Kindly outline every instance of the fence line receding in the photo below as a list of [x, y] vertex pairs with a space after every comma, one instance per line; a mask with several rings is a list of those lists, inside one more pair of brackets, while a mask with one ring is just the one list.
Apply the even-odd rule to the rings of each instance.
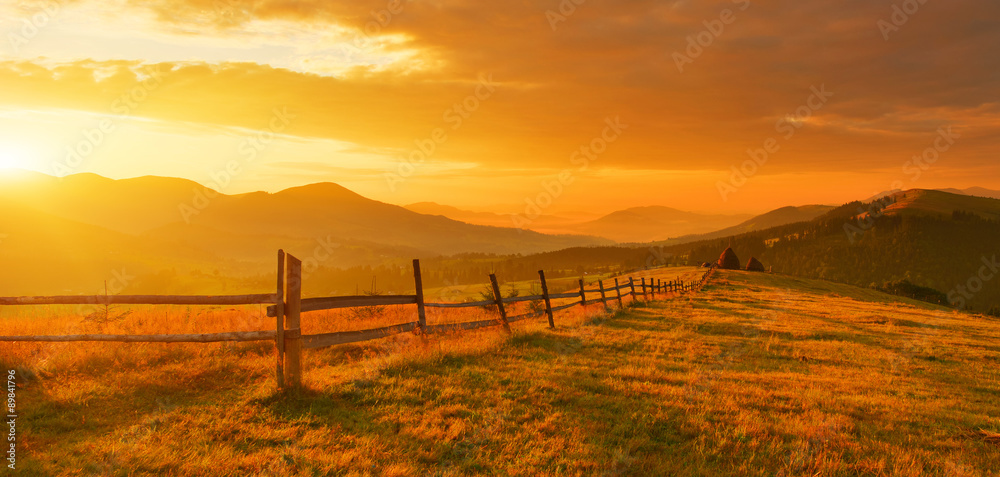
[[[606, 287], [603, 280], [597, 280], [597, 288], [586, 288], [584, 280], [580, 278], [577, 291], [550, 294], [544, 271], [538, 271], [542, 294], [503, 298], [496, 274], [489, 275], [493, 298], [489, 300], [455, 303], [425, 303], [419, 260], [413, 260], [414, 281], [416, 293], [412, 295], [366, 295], [302, 298], [302, 261], [279, 249], [275, 293], [239, 295], [194, 296], [190, 295], [120, 295], [0, 297], [0, 306], [67, 305], [267, 305], [266, 316], [275, 318], [275, 330], [195, 334], [123, 335], [103, 334], [0, 336], [0, 341], [43, 342], [195, 342], [199, 343], [220, 342], [274, 341], [276, 352], [276, 379], [279, 387], [301, 387], [301, 350], [374, 340], [402, 333], [447, 333], [501, 325], [508, 334], [512, 323], [545, 316], [551, 329], [555, 327], [554, 313], [574, 307], [600, 303], [609, 310], [609, 302], [618, 302], [619, 308], [624, 307], [622, 297], [652, 299], [656, 294], [689, 292], [706, 282], [715, 267], [711, 268], [696, 282], [686, 282], [679, 279], [667, 281], [643, 277], [639, 283], [629, 276], [625, 283], [614, 277], [615, 285]], [[301, 314], [305, 312], [384, 305], [417, 305], [417, 320], [374, 329], [301, 335]], [[458, 323], [427, 324], [425, 308], [469, 308], [474, 307], [495, 307], [498, 318]], [[541, 302], [541, 309], [508, 317], [506, 303]], [[576, 299], [568, 303], [553, 306], [552, 299]]]

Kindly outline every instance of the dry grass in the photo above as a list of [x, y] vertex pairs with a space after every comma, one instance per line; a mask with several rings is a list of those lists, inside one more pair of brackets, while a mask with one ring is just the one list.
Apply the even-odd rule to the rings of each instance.
[[[770, 275], [723, 271], [700, 294], [644, 304], [608, 316], [599, 304], [558, 314], [556, 330], [547, 330], [542, 319], [515, 325], [513, 337], [492, 329], [422, 339], [409, 335], [305, 353], [305, 392], [281, 395], [273, 386], [274, 357], [272, 344], [0, 344], [0, 361], [36, 376], [23, 382], [18, 396], [23, 436], [20, 464], [29, 475], [840, 475], [995, 475], [1000, 449], [995, 437], [1000, 430], [1000, 323], [842, 285]], [[138, 311], [109, 327], [156, 333], [268, 329], [273, 323], [257, 309], [211, 310], [201, 314], [176, 310]], [[412, 310], [390, 306], [380, 314], [348, 316], [336, 312], [308, 314], [306, 333], [358, 328], [412, 319]], [[3, 324], [29, 331], [58, 325], [44, 317], [3, 317]], [[459, 318], [437, 309], [431, 321]]]

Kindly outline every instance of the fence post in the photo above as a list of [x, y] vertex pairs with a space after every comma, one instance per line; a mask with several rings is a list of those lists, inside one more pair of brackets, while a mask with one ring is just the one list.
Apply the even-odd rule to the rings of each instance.
[[543, 269], [538, 271], [540, 279], [543, 297], [545, 305], [545, 309], [548, 319], [550, 328], [554, 329], [554, 319], [552, 310], [551, 303], [548, 291], [547, 284]]
[[418, 328], [422, 336], [426, 333], [426, 317], [424, 297], [422, 283], [422, 279], [419, 259], [413, 259], [413, 268], [417, 301], [418, 323]]
[[621, 292], [619, 286], [619, 282], [618, 278], [615, 278], [615, 286], [619, 308], [623, 308], [623, 305], [621, 297]]
[[586, 304], [586, 298], [584, 285], [584, 281], [581, 277], [581, 279], [579, 279], [580, 291], [581, 301], [581, 305], [585, 306]]
[[644, 299], [648, 299], [646, 281], [645, 277], [641, 277], [641, 288], [643, 296]]
[[603, 284], [603, 280], [598, 280], [601, 298], [601, 300], [606, 310], [610, 309], [609, 308], [607, 302], [605, 290]]
[[294, 388], [301, 388], [301, 355], [302, 345], [300, 319], [301, 309], [301, 297], [302, 277], [301, 272], [302, 262], [291, 254], [286, 254], [287, 273], [286, 284], [285, 328], [284, 336], [285, 342], [285, 370], [287, 374], [287, 384]]
[[495, 299], [504, 329], [509, 334], [511, 331], [507, 318], [502, 295], [497, 278], [495, 274], [490, 274], [489, 276], [494, 293]]
[[631, 291], [631, 296], [634, 301], [636, 296], [635, 290], [635, 286], [633, 277], [629, 277], [629, 283]]
[[284, 337], [284, 316], [285, 312], [284, 301], [285, 252], [279, 249], [278, 254], [277, 277], [276, 324], [276, 337], [275, 341], [277, 353], [276, 366], [276, 379], [278, 388], [284, 388], [284, 372], [283, 365], [285, 348]]

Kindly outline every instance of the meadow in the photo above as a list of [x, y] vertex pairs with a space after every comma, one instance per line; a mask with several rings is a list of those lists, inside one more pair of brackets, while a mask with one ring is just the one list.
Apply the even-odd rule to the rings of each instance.
[[[274, 387], [274, 344], [0, 343], [0, 365], [18, 370], [21, 443], [18, 466], [27, 475], [885, 475], [995, 475], [1000, 456], [1000, 321], [849, 286], [777, 275], [720, 271], [697, 293], [662, 296], [611, 312], [598, 304], [557, 313], [555, 330], [542, 318], [513, 324], [511, 336], [497, 328], [422, 337], [406, 334], [369, 342], [305, 352], [303, 392], [281, 392]], [[63, 334], [67, 328], [107, 332], [162, 333], [269, 329], [274, 322], [257, 307], [224, 308], [152, 307], [112, 310], [113, 321], [66, 319], [67, 309], [0, 309], [5, 334]], [[357, 329], [412, 320], [412, 306], [308, 313], [303, 316], [304, 333]], [[430, 323], [477, 319], [492, 312], [478, 309], [459, 315], [436, 309], [428, 316]], [[663, 279], [700, 277], [698, 268], [657, 270]]]

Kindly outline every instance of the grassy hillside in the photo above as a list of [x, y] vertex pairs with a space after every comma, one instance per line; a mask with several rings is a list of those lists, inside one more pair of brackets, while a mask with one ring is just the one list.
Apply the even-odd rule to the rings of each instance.
[[975, 215], [987, 220], [1000, 220], [1000, 200], [986, 197], [978, 197], [947, 193], [942, 191], [915, 189], [891, 195], [892, 203], [885, 207], [884, 213], [888, 215], [927, 215], [949, 217], [956, 211]]
[[[421, 340], [411, 336], [307, 352], [304, 394], [276, 394], [271, 377], [273, 355], [270, 345], [184, 345], [2, 344], [4, 365], [36, 373], [17, 391], [25, 440], [20, 463], [27, 474], [66, 475], [715, 475], [991, 475], [1000, 459], [1000, 372], [1000, 322], [840, 284], [775, 275], [719, 272], [700, 293], [667, 301], [646, 303], [609, 315], [598, 306], [557, 317], [557, 329], [548, 331], [540, 321], [517, 325], [511, 337], [493, 330]], [[189, 312], [183, 320], [149, 313], [143, 323], [122, 324], [142, 328], [200, 322], [205, 326], [269, 326], [251, 310]], [[350, 319], [400, 319], [390, 311], [383, 318], [315, 317], [303, 323], [346, 326]], [[36, 326], [20, 317], [6, 317], [4, 325]]]
[[[899, 193], [871, 204], [855, 202], [844, 205], [810, 222], [789, 225], [738, 235], [732, 238], [733, 248], [744, 264], [752, 255], [780, 272], [798, 276], [828, 279], [865, 287], [907, 280], [917, 285], [932, 288], [953, 299], [953, 304], [980, 311], [1000, 308], [1000, 282], [989, 265], [999, 252], [997, 239], [1000, 231], [1000, 200], [957, 195], [936, 191], [911, 190]], [[665, 248], [667, 252], [688, 257], [692, 262], [715, 261], [731, 239], [724, 238]], [[975, 292], [962, 295], [971, 285]]]

